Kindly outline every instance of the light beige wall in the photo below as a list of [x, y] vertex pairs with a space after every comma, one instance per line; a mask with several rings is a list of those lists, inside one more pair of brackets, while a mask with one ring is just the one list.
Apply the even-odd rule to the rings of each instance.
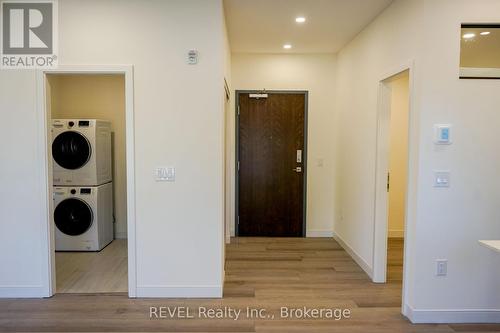
[[47, 202], [41, 199], [46, 189], [47, 179], [40, 164], [42, 153], [40, 144], [44, 139], [44, 134], [40, 135], [40, 113], [37, 107], [37, 95], [34, 71], [22, 70], [0, 71], [0, 108], [2, 115], [0, 126], [0, 180], [2, 187], [0, 194], [0, 298], [33, 297], [43, 297], [47, 295], [46, 278], [48, 272], [45, 266], [48, 254], [43, 252], [44, 242], [48, 237], [45, 226], [47, 225]]
[[389, 83], [391, 90], [391, 108], [390, 131], [390, 156], [389, 163], [390, 181], [388, 223], [388, 233], [389, 237], [404, 237], [405, 203], [407, 183], [408, 153], [408, 123], [409, 101], [409, 74], [407, 71], [396, 77]]
[[[294, 55], [278, 54], [248, 54], [232, 53], [232, 80], [233, 90], [256, 90], [260, 89], [275, 90], [309, 90], [308, 119], [308, 139], [307, 146], [308, 150], [307, 199], [307, 236], [332, 236], [333, 232], [334, 210], [334, 132], [333, 128], [335, 75], [336, 57], [332, 54], [298, 54]], [[234, 100], [229, 122], [231, 129], [228, 134], [231, 148], [229, 152], [232, 163], [231, 171], [234, 178], [234, 166], [235, 142], [234, 137], [235, 115]], [[234, 232], [234, 218], [232, 226]]]
[[[496, 136], [500, 115], [497, 108], [500, 103], [500, 80], [459, 80], [460, 28], [462, 22], [495, 22], [500, 20], [500, 2], [488, 0], [396, 0], [362, 32], [339, 52], [337, 60], [337, 117], [335, 122], [339, 133], [338, 167], [339, 215], [335, 225], [335, 232], [352, 251], [370, 274], [373, 266], [374, 219], [377, 122], [380, 81], [406, 64], [413, 64], [410, 123], [409, 185], [407, 210], [404, 311], [415, 322], [462, 321], [498, 321], [496, 310], [500, 308], [500, 273], [499, 256], [478, 244], [478, 239], [492, 239], [500, 237], [500, 210], [498, 204], [500, 197], [500, 180], [497, 176], [500, 164]], [[435, 124], [451, 124], [453, 144], [448, 146], [434, 146], [434, 128]], [[436, 170], [450, 170], [450, 188], [437, 188], [433, 186]], [[448, 273], [446, 277], [436, 276], [436, 259], [448, 259]], [[354, 136], [352, 126], [357, 126]]]
[[123, 75], [52, 75], [48, 77], [51, 89], [51, 110], [52, 118], [91, 118], [102, 119], [111, 121], [114, 142], [113, 143], [113, 175], [115, 230], [115, 238], [126, 238], [127, 232], [126, 174], [125, 127], [125, 83]]
[[[221, 0], [127, 0], [65, 0], [59, 2], [59, 62], [60, 66], [91, 65], [133, 65], [133, 119], [134, 137], [130, 145], [135, 153], [134, 159], [135, 191], [130, 198], [135, 204], [135, 265], [136, 273], [130, 282], [138, 297], [222, 297], [223, 259], [224, 196], [223, 179], [223, 113], [222, 86], [224, 69], [223, 58], [223, 13]], [[43, 150], [38, 150], [43, 132], [41, 113], [37, 106], [36, 71], [3, 71], [0, 75], [0, 104], [2, 112], [8, 109], [0, 123], [0, 152], [9, 158], [1, 162], [3, 186], [11, 191], [7, 194], [0, 193], [0, 262], [3, 270], [0, 276], [0, 297], [48, 295], [46, 277], [41, 270], [49, 260], [43, 246], [49, 237], [43, 233], [43, 226], [48, 223], [43, 212], [48, 203], [43, 196], [47, 180], [44, 170]], [[176, 182], [155, 182], [154, 169], [163, 166], [176, 167]], [[198, 65], [187, 64], [187, 52], [193, 48], [199, 51]], [[18, 212], [30, 208], [31, 212]]]
[[[335, 98], [336, 104], [335, 132], [337, 145], [336, 166], [337, 179], [335, 235], [354, 253], [357, 261], [369, 275], [373, 275], [374, 240], [376, 164], [377, 131], [378, 121], [377, 116], [380, 88], [380, 81], [386, 78], [412, 59], [418, 61], [420, 46], [420, 28], [423, 24], [423, 4], [418, 0], [401, 0], [393, 3], [364, 30], [337, 54], [337, 82]], [[407, 239], [407, 249], [411, 244], [411, 239]]]
[[[224, 71], [223, 11], [221, 0], [174, 0], [164, 1], [152, 0], [110, 1], [90, 0], [66, 0], [59, 3], [60, 32], [59, 47], [61, 51], [60, 64], [133, 64], [134, 88], [135, 166], [136, 244], [138, 296], [217, 297], [222, 296], [223, 268], [224, 189], [223, 184], [223, 113], [222, 86]], [[156, 167], [171, 166], [176, 168], [176, 182], [157, 182], [153, 175]], [[199, 50], [199, 62], [195, 65], [187, 64], [187, 52], [192, 49]]]

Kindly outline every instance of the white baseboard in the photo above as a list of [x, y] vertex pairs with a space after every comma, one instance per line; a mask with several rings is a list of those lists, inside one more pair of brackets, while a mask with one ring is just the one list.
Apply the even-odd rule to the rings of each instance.
[[116, 232], [115, 235], [115, 239], [127, 239], [127, 233], [126, 231], [124, 232]]
[[500, 323], [500, 309], [445, 309], [441, 310], [431, 309], [413, 309], [410, 305], [405, 305], [405, 314], [412, 323], [434, 323], [438, 324], [455, 323]]
[[392, 229], [388, 230], [388, 238], [403, 238], [404, 236], [404, 230], [403, 230]]
[[40, 285], [28, 285], [24, 286], [20, 285], [21, 286], [0, 286], [0, 298], [40, 298], [49, 297], [47, 289]]
[[171, 286], [153, 285], [149, 286], [137, 286], [137, 298], [144, 298], [222, 298], [223, 292], [223, 287], [218, 285], [208, 285], [204, 286], [192, 285], [179, 285]]
[[368, 263], [357, 254], [355, 250], [354, 250], [345, 242], [340, 238], [338, 234], [334, 234], [333, 237], [344, 249], [353, 259], [367, 274], [372, 280], [373, 278], [373, 270]]
[[325, 238], [334, 236], [333, 230], [321, 230], [318, 229], [314, 230], [306, 230], [306, 237], [325, 237]]

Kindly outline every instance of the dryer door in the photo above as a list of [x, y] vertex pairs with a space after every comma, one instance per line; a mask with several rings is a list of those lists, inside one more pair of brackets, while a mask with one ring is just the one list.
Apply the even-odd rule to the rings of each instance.
[[93, 220], [93, 215], [91, 207], [85, 201], [75, 198], [69, 198], [60, 202], [55, 209], [54, 214], [54, 219], [56, 227], [63, 233], [72, 236], [77, 236], [83, 234], [91, 227]]
[[52, 154], [55, 162], [63, 168], [73, 170], [81, 168], [89, 161], [92, 152], [90, 143], [85, 136], [77, 132], [72, 131], [68, 131], [60, 134], [55, 138], [52, 144]]

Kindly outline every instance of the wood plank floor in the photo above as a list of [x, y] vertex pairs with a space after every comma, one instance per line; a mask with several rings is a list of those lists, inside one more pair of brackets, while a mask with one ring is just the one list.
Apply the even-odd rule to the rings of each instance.
[[388, 241], [387, 269], [387, 282], [402, 282], [403, 269], [404, 247], [404, 238], [389, 238]]
[[[401, 281], [391, 281], [386, 284], [373, 284], [366, 275], [341, 247], [333, 239], [314, 239], [236, 238], [227, 248], [226, 279], [223, 299], [188, 300], [182, 299], [128, 299], [125, 294], [59, 294], [50, 299], [18, 300], [0, 300], [0, 331], [79, 332], [247, 332], [364, 332], [500, 332], [500, 325], [411, 325], [400, 313]], [[203, 319], [195, 314], [195, 319], [149, 319], [150, 306], [189, 306], [194, 310], [201, 306], [220, 308], [227, 306], [243, 309], [247, 307], [266, 308], [269, 313], [277, 314], [275, 319]], [[351, 309], [351, 318], [337, 321], [330, 319], [283, 319], [278, 316], [281, 306], [295, 307], [330, 308]]]
[[127, 254], [127, 241], [122, 239], [117, 239], [99, 252], [56, 252], [56, 293], [79, 293], [128, 292], [127, 269], [128, 269]]

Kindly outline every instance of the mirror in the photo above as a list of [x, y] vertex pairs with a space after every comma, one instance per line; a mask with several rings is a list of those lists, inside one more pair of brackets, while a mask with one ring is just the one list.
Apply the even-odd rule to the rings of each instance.
[[500, 24], [463, 24], [461, 28], [461, 43], [460, 66], [460, 78], [465, 79], [500, 79]]

